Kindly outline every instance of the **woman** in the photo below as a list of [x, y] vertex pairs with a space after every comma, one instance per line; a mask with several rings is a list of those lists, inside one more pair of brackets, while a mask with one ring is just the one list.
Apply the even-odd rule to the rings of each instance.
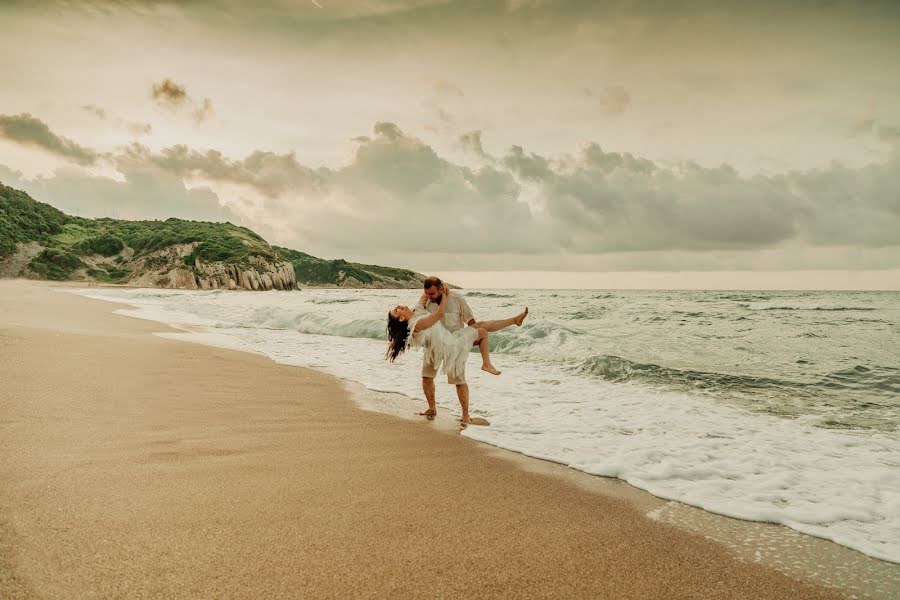
[[449, 290], [444, 285], [440, 303], [436, 312], [431, 315], [421, 307], [415, 311], [406, 306], [397, 306], [388, 313], [388, 349], [385, 357], [392, 362], [410, 346], [421, 347], [428, 356], [428, 362], [435, 365], [442, 364], [442, 372], [452, 377], [460, 376], [464, 371], [465, 362], [471, 347], [478, 344], [483, 360], [482, 370], [494, 375], [501, 374], [490, 362], [488, 332], [483, 328], [475, 329], [467, 325], [451, 333], [441, 322]]

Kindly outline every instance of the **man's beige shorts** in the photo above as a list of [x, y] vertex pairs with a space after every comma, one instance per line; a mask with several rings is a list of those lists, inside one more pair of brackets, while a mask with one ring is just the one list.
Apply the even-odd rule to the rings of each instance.
[[[434, 379], [437, 375], [437, 371], [434, 365], [423, 360], [422, 377]], [[463, 374], [459, 377], [452, 377], [448, 375], [447, 380], [448, 384], [453, 385], [463, 385], [467, 383], [465, 377], [465, 373], [463, 370]]]

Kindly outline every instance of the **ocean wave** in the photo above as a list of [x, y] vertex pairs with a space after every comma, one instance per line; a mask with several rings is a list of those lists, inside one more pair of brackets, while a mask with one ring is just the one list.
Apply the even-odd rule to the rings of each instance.
[[718, 299], [725, 300], [729, 300], [741, 302], [758, 302], [770, 300], [773, 298], [769, 295], [761, 294], [735, 293], [726, 294], [717, 296]]
[[600, 319], [606, 316], [608, 309], [603, 306], [589, 306], [565, 317], [572, 320], [593, 320]]
[[[857, 366], [825, 375], [813, 382], [801, 382], [777, 378], [670, 368], [659, 365], [642, 363], [611, 355], [597, 355], [572, 363], [571, 370], [578, 375], [596, 377], [612, 383], [632, 383], [672, 390], [705, 393], [755, 411], [782, 416], [820, 415], [819, 427], [834, 427], [837, 422], [843, 428], [871, 428], [889, 430], [896, 430], [897, 414], [896, 398], [900, 392], [900, 369], [881, 366]], [[863, 396], [869, 401], [860, 401]]]
[[512, 298], [517, 297], [513, 294], [505, 294], [486, 292], [468, 291], [463, 294], [467, 297], [497, 298]]
[[672, 368], [650, 363], [641, 363], [613, 355], [593, 355], [576, 363], [576, 369], [579, 373], [599, 376], [609, 381], [620, 382], [638, 379], [662, 382], [691, 382], [703, 387], [713, 387], [725, 385], [738, 385], [758, 388], [769, 387], [794, 387], [816, 385], [832, 389], [862, 389], [895, 393], [900, 393], [900, 368], [876, 365], [858, 365], [822, 376], [819, 382], [811, 384], [772, 378], [728, 374]]
[[856, 365], [850, 368], [831, 373], [822, 378], [816, 385], [833, 390], [862, 390], [895, 397], [900, 395], [900, 369], [892, 367]]
[[357, 319], [349, 321], [340, 321], [317, 314], [307, 314], [297, 317], [295, 329], [300, 333], [335, 336], [353, 338], [364, 338], [380, 340], [386, 339], [386, 320]]
[[636, 381], [647, 383], [688, 385], [696, 389], [720, 389], [724, 387], [748, 389], [757, 389], [779, 387], [792, 387], [800, 385], [792, 382], [761, 377], [676, 369], [650, 363], [641, 363], [612, 355], [594, 355], [576, 363], [575, 370], [578, 374], [597, 376], [609, 381], [618, 383]]
[[540, 355], [549, 355], [566, 346], [570, 346], [574, 352], [580, 347], [578, 339], [589, 334], [583, 331], [548, 321], [535, 321], [522, 327], [510, 328], [490, 334], [490, 344], [491, 352], [511, 354], [518, 354], [527, 350], [536, 349], [540, 350]]
[[785, 310], [808, 311], [870, 311], [877, 309], [872, 307], [832, 304], [814, 304], [792, 303], [754, 302], [743, 304], [741, 305], [750, 310], [762, 311], [769, 310]]
[[362, 300], [362, 298], [311, 298], [307, 301], [313, 304], [323, 305], [334, 304], [345, 304], [349, 303], [358, 302]]
[[353, 338], [386, 339], [386, 319], [339, 319], [317, 312], [298, 312], [270, 306], [254, 310], [251, 314], [243, 316], [238, 322], [227, 320], [217, 322], [214, 326], [220, 328], [253, 328], [275, 330], [291, 330], [306, 334], [323, 335]]

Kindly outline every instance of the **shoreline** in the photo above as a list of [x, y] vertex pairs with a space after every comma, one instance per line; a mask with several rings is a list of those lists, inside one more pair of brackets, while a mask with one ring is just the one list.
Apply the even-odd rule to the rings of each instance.
[[[820, 583], [853, 597], [868, 597], [890, 600], [900, 599], [900, 564], [873, 557], [830, 540], [794, 530], [780, 524], [739, 519], [657, 496], [620, 479], [589, 474], [561, 463], [534, 457], [474, 439], [492, 455], [509, 462], [516, 468], [564, 480], [588, 492], [625, 500], [649, 518], [707, 538], [720, 544], [741, 560], [762, 564], [793, 578]], [[364, 410], [386, 414], [416, 422], [422, 422], [411, 410], [398, 409], [396, 403], [386, 399], [379, 401], [380, 396], [401, 396], [419, 407], [419, 401], [394, 392], [375, 392], [356, 382], [344, 380], [358, 406]], [[443, 422], [431, 424], [443, 433], [455, 433], [460, 431], [455, 419], [447, 418]]]
[[[109, 296], [84, 289], [81, 293], [86, 296], [110, 301], [121, 305], [120, 314], [151, 320], [172, 325], [182, 329], [186, 333], [172, 334], [173, 338], [207, 345], [263, 354], [282, 364], [314, 368], [346, 380], [364, 382], [373, 390], [398, 392], [400, 395], [377, 395], [386, 400], [377, 402], [376, 411], [395, 414], [394, 404], [404, 405], [410, 407], [400, 411], [400, 416], [407, 416], [421, 409], [420, 402], [413, 399], [421, 397], [417, 379], [399, 374], [392, 374], [385, 380], [385, 373], [370, 373], [365, 370], [374, 366], [368, 363], [362, 364], [352, 360], [350, 364], [356, 364], [354, 368], [342, 368], [343, 359], [339, 357], [342, 352], [361, 352], [365, 355], [374, 355], [381, 350], [380, 345], [369, 339], [364, 348], [346, 347], [336, 355], [332, 351], [329, 355], [326, 348], [336, 344], [344, 344], [343, 340], [356, 338], [352, 331], [348, 337], [343, 337], [348, 333], [342, 331], [326, 332], [301, 328], [300, 331], [319, 335], [287, 337], [291, 340], [281, 337], [274, 343], [246, 342], [240, 334], [236, 337], [228, 334], [218, 335], [220, 325], [217, 321], [211, 328], [207, 322], [203, 311], [197, 312], [190, 310], [186, 313], [177, 312], [182, 316], [169, 315], [167, 310], [158, 311], [153, 305], [154, 301], [148, 305], [136, 298], [133, 304], [129, 297]], [[801, 523], [785, 524], [796, 531], [826, 540], [831, 540], [852, 550], [844, 553], [844, 561], [834, 561], [842, 565], [846, 563], [853, 565], [853, 572], [845, 576], [850, 579], [865, 582], [868, 578], [862, 574], [880, 573], [874, 580], [893, 580], [900, 590], [900, 567], [894, 567], [894, 572], [888, 567], [882, 567], [878, 563], [886, 560], [894, 565], [899, 563], [876, 553], [868, 553], [865, 548], [866, 544], [854, 544], [852, 539], [847, 543], [832, 535], [830, 530], [812, 531]], [[556, 461], [568, 465], [567, 459], [571, 461], [571, 457], [558, 453], [534, 452], [534, 446], [512, 444], [502, 438], [495, 442], [490, 428], [472, 427], [462, 433], [465, 437], [543, 460]], [[750, 556], [755, 561], [759, 555], [763, 560], [777, 564], [787, 562], [792, 571], [798, 570], [792, 565], [809, 563], [808, 573], [815, 575], [822, 569], [816, 562], [805, 560], [805, 556], [795, 557], [786, 557], [778, 555], [768, 558], [772, 553], [768, 547], [760, 547], [757, 552], [753, 552]], [[713, 496], [708, 498], [696, 497], [689, 503], [716, 515], [725, 515], [725, 519], [746, 519], [750, 522], [758, 523], [753, 510], [748, 514], [735, 513], [729, 510], [722, 512], [719, 508], [720, 502]], [[638, 487], [660, 497], [679, 502], [685, 502], [680, 494], [667, 494], [666, 490], [654, 489], [644, 483], [637, 483]], [[504, 406], [495, 404], [494, 408], [498, 408], [503, 416], [496, 424], [498, 431], [508, 429], [510, 423], [506, 419], [516, 420], [517, 416], [513, 413], [503, 412]], [[456, 403], [451, 394], [449, 398], [443, 398], [441, 416], [458, 412]], [[288, 333], [293, 329], [290, 324], [283, 321], [284, 315], [279, 314], [274, 325], [279, 332]], [[330, 293], [318, 291], [313, 300], [314, 304], [329, 303]], [[368, 297], [369, 293], [360, 294], [349, 292], [333, 291], [343, 298], [356, 298], [363, 301], [362, 295]], [[544, 390], [544, 396], [548, 401], [556, 398], [557, 389]], [[667, 510], [655, 516], [667, 519], [673, 518], [674, 510]], [[840, 568], [827, 572], [830, 578], [837, 573], [848, 573], [846, 569]], [[617, 478], [635, 485], [627, 474], [621, 474]], [[598, 474], [580, 466], [572, 466], [573, 469], [583, 470], [593, 476]], [[265, 331], [270, 327], [263, 324], [263, 329], [257, 330], [264, 338], [269, 336]], [[303, 357], [317, 356], [320, 350], [326, 354], [322, 359], [311, 359]], [[231, 306], [231, 300], [238, 301], [238, 296], [232, 296], [223, 306]], [[560, 375], [556, 373], [547, 373], [542, 376], [554, 379]], [[825, 554], [834, 554], [827, 544], [822, 549]], [[677, 511], [678, 521], [685, 519], [684, 511]], [[228, 321], [227, 316], [214, 310], [213, 314]], [[528, 427], [527, 423], [516, 421], [515, 427]], [[759, 537], [758, 531], [748, 531], [749, 537]], [[793, 545], [808, 546], [808, 543], [794, 540]], [[864, 556], [858, 556], [858, 551], [874, 559], [867, 562]], [[733, 528], [732, 524], [724, 524], [716, 529]], [[180, 297], [186, 299], [190, 297], [190, 293], [181, 293]], [[615, 421], [619, 416], [614, 413], [607, 416]], [[301, 309], [291, 304], [290, 313]], [[447, 424], [450, 429], [456, 429], [456, 422]], [[247, 309], [242, 305], [233, 307], [237, 310]], [[491, 414], [489, 408], [487, 412], [482, 412], [481, 417]], [[763, 536], [768, 540], [772, 534], [768, 532]], [[510, 389], [505, 389], [506, 397], [509, 398]], [[475, 412], [479, 413], [478, 407], [480, 403], [476, 402]], [[596, 422], [597, 426], [602, 428], [604, 423]], [[606, 393], [616, 393], [616, 390], [607, 390]], [[702, 512], [700, 520], [707, 520]], [[790, 537], [788, 531], [781, 537]], [[717, 423], [711, 423], [710, 427], [716, 427]], [[282, 347], [290, 349], [283, 353]], [[784, 523], [776, 519], [773, 523]], [[158, 295], [151, 292], [150, 297]], [[615, 446], [608, 450], [614, 452]], [[246, 306], [258, 306], [254, 303]], [[372, 337], [368, 333], [364, 338]], [[289, 301], [286, 297], [283, 302]]]
[[[447, 540], [447, 527], [462, 528], [462, 533], [478, 538], [483, 544], [492, 546], [497, 551], [498, 536], [508, 544], [515, 544], [521, 547], [521, 528], [525, 528], [526, 537], [533, 542], [539, 539], [544, 545], [539, 548], [532, 547], [530, 552], [543, 558], [547, 548], [554, 548], [561, 553], [557, 555], [556, 569], [538, 569], [541, 575], [549, 578], [550, 586], [539, 589], [560, 591], [566, 589], [566, 595], [590, 596], [602, 591], [624, 590], [620, 586], [627, 584], [632, 585], [629, 595], [640, 595], [659, 585], [672, 597], [678, 597], [680, 593], [672, 593], [673, 588], [686, 593], [689, 587], [695, 593], [709, 592], [713, 589], [716, 597], [758, 597], [764, 595], [775, 597], [832, 597], [832, 593], [820, 588], [811, 587], [755, 564], [737, 559], [731, 551], [724, 551], [724, 546], [708, 542], [699, 535], [686, 533], [684, 529], [674, 529], [663, 523], [650, 521], [643, 515], [648, 511], [637, 508], [633, 499], [624, 500], [609, 493], [609, 489], [593, 491], [584, 489], [570, 476], [575, 472], [560, 466], [524, 457], [520, 460], [511, 457], [520, 456], [508, 451], [504, 451], [455, 435], [446, 434], [435, 435], [437, 427], [423, 427], [420, 421], [406, 421], [389, 416], [366, 412], [349, 403], [349, 395], [342, 385], [335, 385], [339, 381], [330, 376], [301, 368], [279, 365], [267, 359], [247, 353], [193, 344], [184, 344], [158, 336], [146, 334], [157, 332], [162, 328], [177, 331], [157, 322], [147, 321], [112, 314], [112, 310], [96, 301], [70, 294], [55, 294], [60, 297], [67, 297], [72, 299], [49, 298], [52, 285], [41, 283], [14, 283], [0, 282], [0, 301], [8, 308], [16, 305], [16, 293], [30, 295], [34, 301], [23, 312], [33, 318], [23, 320], [21, 311], [8, 323], [5, 317], [0, 323], [0, 333], [4, 334], [3, 341], [10, 337], [8, 332], [13, 332], [12, 337], [27, 346], [29, 337], [44, 336], [43, 342], [47, 342], [49, 338], [63, 337], [78, 338], [64, 343], [87, 345], [100, 352], [103, 348], [97, 348], [97, 341], [88, 338], [99, 337], [107, 344], [114, 343], [116, 339], [126, 340], [129, 346], [143, 346], [144, 350], [162, 353], [157, 357], [159, 371], [158, 376], [171, 376], [172, 370], [179, 369], [178, 375], [182, 377], [193, 375], [193, 371], [182, 366], [166, 364], [165, 357], [171, 355], [194, 359], [198, 356], [213, 365], [224, 362], [235, 368], [242, 368], [241, 375], [254, 374], [263, 371], [270, 375], [291, 380], [304, 380], [307, 388], [313, 384], [326, 390], [323, 397], [318, 398], [316, 406], [318, 425], [327, 429], [330, 435], [344, 436], [345, 446], [336, 445], [332, 439], [327, 445], [331, 451], [337, 451], [341, 455], [335, 463], [335, 456], [326, 457], [332, 461], [326, 469], [342, 469], [361, 461], [369, 463], [369, 468], [385, 472], [394, 478], [394, 492], [396, 492], [396, 479], [410, 483], [422, 484], [421, 479], [427, 479], [427, 486], [415, 485], [407, 490], [421, 500], [426, 498], [425, 506], [437, 506], [444, 522], [436, 522], [432, 519], [413, 518], [417, 535], [412, 540], [420, 539], [422, 530], [428, 532], [432, 539], [437, 538], [443, 541], [437, 549], [425, 548], [448, 558], [456, 555], [452, 551], [461, 545], [476, 553], [496, 568], [500, 568], [481, 547], [470, 545], [470, 540], [450, 536]], [[520, 559], [513, 564], [506, 562], [502, 568], [517, 570], [519, 579], [515, 577], [510, 578], [508, 573], [498, 579], [498, 574], [480, 564], [464, 561], [439, 570], [447, 578], [441, 577], [442, 584], [451, 586], [444, 589], [475, 596], [482, 592], [485, 596], [514, 595], [513, 582], [531, 581], [534, 572], [533, 555], [526, 559]], [[201, 403], [194, 406], [191, 415], [196, 421], [198, 433], [213, 423], [220, 427], [231, 428], [236, 426], [234, 420], [225, 419], [223, 424], [215, 409], [210, 413], [211, 408], [222, 408], [223, 402], [216, 394], [208, 394]], [[371, 487], [355, 485], [353, 481], [349, 483], [338, 478], [337, 482], [332, 481], [331, 500], [334, 504], [326, 507], [324, 519], [335, 519], [332, 513], [341, 511], [349, 500], [344, 495], [346, 488], [371, 494]], [[381, 452], [385, 446], [394, 451], [379, 457], [383, 460], [373, 462], [364, 454], [360, 455], [355, 438], [339, 433], [335, 425], [353, 426], [371, 442], [370, 451]], [[0, 495], [1, 504], [0, 523], [22, 524], [16, 519], [23, 519], [21, 507], [15, 503], [15, 491]], [[379, 530], [374, 539], [362, 539], [350, 544], [355, 550], [360, 543], [381, 558], [389, 561], [396, 558], [385, 552], [384, 544], [379, 543], [386, 536], [396, 535], [395, 531]], [[462, 505], [471, 508], [476, 515], [483, 509], [493, 518], [484, 519], [485, 515], [479, 515], [473, 529], [471, 519], [460, 521], [459, 511], [447, 511], [445, 505], [449, 499], [459, 501], [461, 495], [467, 502]], [[700, 569], [696, 568], [696, 560], [684, 561], [685, 556], [667, 556], [671, 551], [661, 556], [654, 551], [670, 543], [690, 550], [685, 553], [695, 559], [698, 554], [713, 562]], [[0, 576], [0, 590], [11, 580], [16, 581], [17, 573], [22, 573], [23, 569], [14, 566], [8, 567], [10, 549], [0, 548], [0, 567], [4, 572], [4, 576]], [[571, 569], [573, 561], [592, 570], [600, 569], [606, 578], [603, 582], [579, 580], [573, 581]], [[276, 405], [281, 411], [297, 410], [296, 394], [280, 389], [279, 382], [274, 382], [271, 389], [265, 389], [272, 394], [281, 394]], [[353, 506], [352, 496], [349, 501], [352, 508], [360, 509], [355, 516], [369, 528], [371, 519], [385, 516], [385, 507], [378, 508]], [[42, 305], [63, 305], [64, 312], [71, 310], [80, 314], [89, 313], [74, 326], [69, 315], [57, 314], [48, 321], [46, 311], [41, 313]], [[648, 561], [660, 565], [675, 561], [669, 566], [678, 566], [674, 573], [666, 569], [651, 570], [654, 574], [649, 581], [633, 571], [635, 565], [644, 565]], [[450, 479], [457, 479], [473, 462], [483, 467], [496, 479], [484, 478], [482, 473], [469, 474], [465, 482], [470, 486], [448, 485]], [[227, 458], [242, 453], [235, 449], [209, 448], [193, 448], [200, 451], [199, 456], [207, 458]], [[472, 587], [452, 587], [452, 576], [479, 574], [483, 579]], [[636, 545], [642, 548], [642, 552], [624, 551], [618, 545], [614, 554], [610, 554], [609, 536], [617, 533], [621, 543]], [[431, 457], [432, 461], [447, 461], [448, 470], [443, 473], [434, 473], [428, 460], [423, 462], [420, 455], [424, 448]], [[403, 590], [428, 590], [428, 587], [416, 587], [434, 582], [426, 578], [410, 580], [411, 575], [406, 577]], [[627, 523], [627, 528], [606, 518], [602, 523], [597, 523], [598, 515], [607, 516], [607, 512], [598, 509], [598, 504], [623, 518]], [[518, 491], [524, 490], [527, 494], [526, 502], [511, 496], [505, 488], [497, 488], [498, 479], [509, 485], [514, 485]], [[534, 518], [541, 519], [543, 527], [537, 527], [509, 513], [517, 511], [527, 511]], [[304, 511], [296, 512], [300, 507], [287, 501], [288, 506], [294, 508], [293, 513], [282, 506], [282, 517], [289, 522], [302, 516]], [[405, 503], [403, 498], [394, 498], [400, 505], [405, 520], [406, 512], [423, 510], [420, 503]], [[228, 486], [234, 482], [244, 482], [240, 476], [233, 480], [218, 473], [202, 471], [204, 475], [220, 479], [219, 484]], [[618, 566], [626, 572], [624, 579], [621, 572], [617, 572], [615, 564], [611, 566], [603, 561], [592, 561], [591, 558], [603, 556], [618, 563], [626, 555], [630, 558]], [[332, 588], [326, 587], [323, 595], [329, 595], [329, 590], [336, 595], [357, 594], [352, 585], [348, 587]], [[226, 435], [217, 441], [239, 446], [247, 440], [233, 432], [231, 436]], [[44, 573], [47, 577], [38, 577], [34, 570], [25, 569], [24, 581], [44, 581], [54, 573]], [[158, 436], [156, 430], [144, 428], [136, 432], [151, 442]], [[3, 476], [8, 476], [11, 470], [16, 471], [11, 459], [3, 460]], [[718, 584], [709, 587], [711, 577], [714, 581], [721, 576], [731, 582], [724, 588]], [[18, 422], [3, 415], [4, 427], [15, 433], [11, 428]], [[432, 446], [439, 446], [453, 457], [448, 459], [442, 455], [434, 454]], [[303, 420], [291, 423], [295, 433], [303, 432]], [[606, 531], [606, 538], [590, 535], [593, 527]], [[569, 471], [566, 477], [556, 477], [551, 471], [560, 469]], [[289, 499], [293, 487], [282, 488], [276, 485], [274, 489], [279, 489]], [[397, 518], [397, 506], [389, 506], [386, 514]], [[159, 458], [165, 462], [176, 457], [163, 451]], [[481, 503], [481, 496], [493, 497], [496, 502], [492, 504]], [[112, 329], [100, 336], [96, 331], [98, 325]], [[402, 519], [396, 526], [405, 531], [410, 522]], [[171, 484], [166, 472], [156, 474], [161, 480]], [[183, 394], [179, 399], [189, 401], [198, 394]], [[303, 455], [308, 464], [316, 464], [316, 457]], [[319, 549], [325, 553], [334, 552], [334, 548], [327, 545]], [[103, 455], [106, 446], [99, 446], [91, 449]], [[256, 399], [262, 396], [253, 395], [254, 386], [248, 386], [246, 390]], [[183, 441], [167, 439], [168, 444], [183, 445]], [[319, 565], [324, 572], [330, 572], [328, 562]], [[158, 584], [159, 582], [137, 581], [145, 590], [148, 583]], [[668, 505], [665, 501], [654, 498], [657, 505], [656, 511], [661, 505]], [[249, 410], [243, 416], [259, 416], [255, 410]], [[377, 587], [373, 589], [399, 591], [394, 587]], [[26, 378], [15, 383], [27, 385], [33, 382]], [[43, 535], [54, 535], [55, 529], [43, 530]], [[3, 404], [5, 410], [14, 398], [7, 398]], [[596, 481], [600, 478], [585, 475], [582, 479]], [[567, 508], [584, 508], [583, 512], [564, 510]], [[166, 421], [166, 414], [158, 414], [154, 417]], [[85, 432], [76, 430], [71, 434], [76, 437]], [[301, 482], [293, 481], [298, 489], [303, 489]], [[159, 505], [151, 503], [149, 508], [159, 510]], [[572, 546], [582, 550], [571, 555]], [[203, 495], [202, 490], [191, 489], [193, 493]], [[555, 519], [548, 519], [547, 512], [554, 513]], [[487, 529], [495, 535], [486, 537], [484, 533]], [[52, 513], [41, 514], [53, 521]], [[32, 449], [33, 458], [40, 458], [42, 462], [45, 457], [38, 457]], [[261, 464], [251, 461], [252, 466], [259, 468]], [[174, 538], [178, 539], [177, 532], [169, 532]], [[350, 552], [354, 556], [361, 558], [369, 555], [360, 555]], [[415, 444], [409, 440], [410, 435], [416, 438]], [[347, 552], [329, 558], [338, 559]], [[96, 423], [89, 423], [83, 425], [98, 427]], [[276, 445], [279, 451], [285, 450], [284, 446]], [[710, 564], [717, 565], [710, 574]], [[107, 348], [105, 356], [110, 359], [110, 352]], [[329, 475], [325, 474], [322, 481], [329, 480]], [[356, 472], [357, 478], [364, 478], [361, 473]], [[179, 461], [184, 462], [185, 458], [179, 454]], [[19, 439], [20, 443], [31, 441], [27, 439]], [[234, 402], [249, 402], [235, 398]], [[77, 410], [74, 406], [68, 406], [68, 410]], [[765, 587], [760, 587], [760, 581], [765, 581]], [[100, 432], [109, 435], [101, 426]], [[140, 370], [133, 373], [140, 378]], [[235, 409], [234, 404], [224, 408]], [[49, 465], [43, 465], [52, 469], [52, 459]], [[631, 490], [637, 489], [620, 483]], [[84, 287], [63, 285], [58, 287]], [[307, 580], [306, 584], [314, 584], [312, 580]], [[93, 385], [98, 385], [102, 382], [93, 381]], [[139, 411], [139, 405], [134, 405], [134, 409]], [[81, 499], [82, 504], [91, 499]], [[127, 490], [122, 490], [122, 494], [128, 495]], [[292, 457], [297, 459], [296, 453], [291, 453]], [[746, 579], [752, 573], [751, 582]], [[522, 462], [518, 466], [510, 463]], [[320, 535], [328, 532], [316, 531]], [[521, 569], [527, 565], [532, 565], [527, 569]], [[501, 505], [506, 511], [498, 510]], [[136, 365], [129, 365], [133, 371]], [[565, 506], [558, 506], [561, 500]], [[95, 533], [88, 527], [88, 533]], [[282, 544], [290, 544], [282, 539]], [[150, 547], [158, 549], [150, 542]], [[495, 583], [487, 586], [490, 580]], [[131, 463], [124, 461], [126, 467]], [[133, 474], [127, 467], [126, 472]], [[10, 539], [4, 534], [3, 539]], [[348, 585], [345, 580], [341, 585]], [[676, 581], [682, 586], [678, 588]], [[435, 593], [431, 590], [425, 593]], [[269, 523], [270, 527], [276, 523]]]
[[[546, 287], [537, 288], [515, 287], [492, 287], [476, 286], [466, 287], [451, 285], [451, 289], [465, 290], [552, 290], [575, 291], [636, 292], [686, 292], [695, 291], [718, 292], [743, 292], [776, 293], [783, 292], [860, 293], [900, 293], [900, 286], [893, 288], [837, 288], [815, 287], [800, 288], [728, 287], [717, 288], [713, 287], [698, 288], [694, 287], [574, 287], [568, 288]], [[374, 287], [343, 287], [335, 285], [318, 285], [300, 284], [292, 290], [250, 290], [239, 288], [232, 290], [220, 288], [207, 289], [172, 288], [156, 286], [146, 286], [73, 280], [55, 281], [16, 277], [14, 278], [0, 278], [0, 281], [22, 281], [61, 287], [92, 288], [169, 290], [191, 292], [227, 291], [256, 293], [270, 291], [300, 292], [306, 289], [315, 290], [352, 290], [356, 291], [369, 290], [419, 290], [419, 287], [386, 288]]]

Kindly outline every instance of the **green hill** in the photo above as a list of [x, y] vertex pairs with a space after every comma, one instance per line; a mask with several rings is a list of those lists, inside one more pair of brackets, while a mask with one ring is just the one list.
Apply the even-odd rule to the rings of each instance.
[[298, 251], [276, 246], [274, 248], [279, 254], [292, 263], [298, 280], [307, 285], [316, 286], [393, 288], [419, 288], [425, 276], [409, 270], [348, 262], [342, 259], [326, 260]]
[[323, 260], [298, 251], [270, 246], [261, 236], [246, 228], [229, 224], [168, 219], [164, 221], [126, 221], [103, 218], [91, 219], [70, 216], [47, 204], [36, 201], [24, 192], [0, 184], [0, 276], [126, 284], [138, 286], [198, 289], [293, 289], [298, 285], [350, 287], [418, 287], [424, 276], [411, 271], [351, 263], [341, 260]]

